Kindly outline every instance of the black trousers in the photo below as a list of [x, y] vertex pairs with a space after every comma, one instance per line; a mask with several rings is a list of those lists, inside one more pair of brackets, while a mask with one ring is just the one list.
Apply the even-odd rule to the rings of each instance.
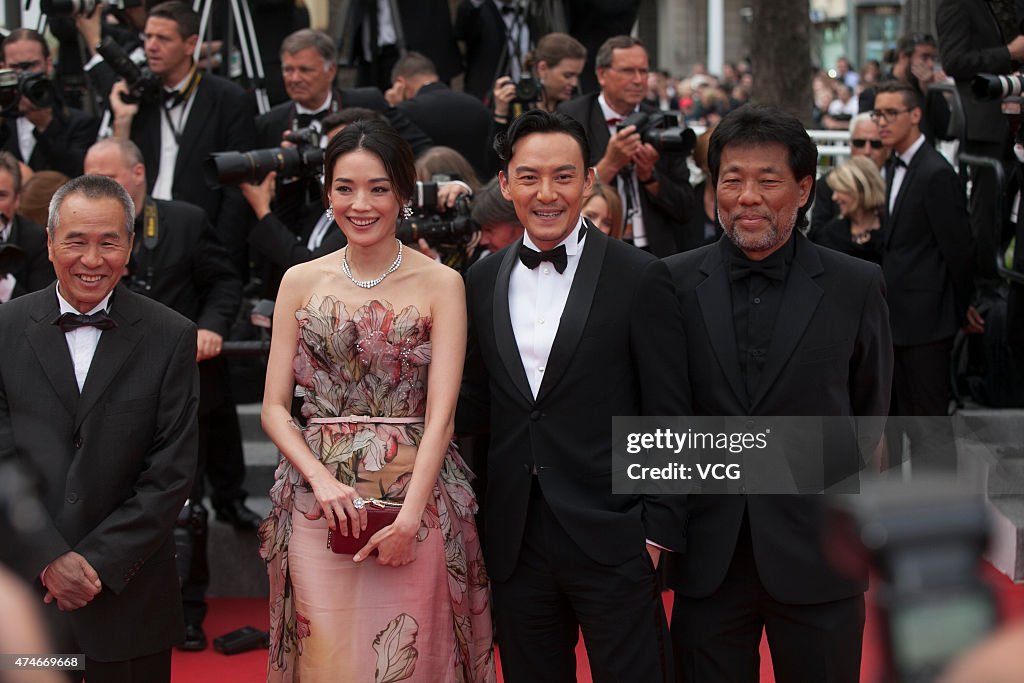
[[171, 677], [171, 650], [167, 649], [154, 654], [120, 662], [99, 662], [86, 657], [84, 677], [85, 683], [170, 683]]
[[674, 603], [671, 629], [677, 680], [686, 683], [758, 683], [760, 666], [759, 647], [763, 632], [767, 634], [775, 678], [778, 683], [859, 683], [861, 656], [865, 611], [863, 594], [823, 604], [793, 605], [778, 602], [769, 595], [758, 576], [747, 519], [745, 515], [734, 554], [723, 584], [708, 597], [698, 599], [677, 595]]
[[504, 679], [509, 683], [572, 683], [577, 680], [575, 650], [580, 629], [582, 631], [595, 683], [634, 681], [653, 683], [673, 680], [667, 626], [658, 580], [646, 551], [624, 565], [615, 567], [600, 566], [584, 554], [562, 527], [543, 498], [535, 495], [531, 500], [519, 562], [510, 580], [492, 583], [498, 642]]
[[953, 339], [949, 338], [936, 342], [918, 345], [894, 347], [894, 367], [890, 408], [890, 415], [898, 419], [890, 421], [886, 431], [891, 465], [901, 461], [903, 434], [908, 436], [913, 467], [955, 471], [957, 462], [956, 452], [951, 423], [948, 418], [950, 390], [950, 368]]

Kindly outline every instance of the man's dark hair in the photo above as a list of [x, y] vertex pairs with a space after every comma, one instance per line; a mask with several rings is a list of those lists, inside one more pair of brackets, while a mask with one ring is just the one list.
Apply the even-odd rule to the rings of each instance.
[[179, 0], [171, 0], [157, 4], [151, 8], [146, 18], [158, 18], [170, 20], [177, 24], [179, 34], [183, 39], [187, 39], [198, 34], [200, 22], [199, 17], [191, 6]]
[[727, 146], [752, 146], [780, 144], [787, 148], [789, 166], [797, 182], [809, 176], [812, 182], [807, 202], [798, 210], [796, 227], [802, 227], [807, 209], [814, 195], [814, 181], [817, 168], [817, 147], [800, 121], [794, 116], [777, 108], [747, 104], [726, 115], [715, 128], [710, 139], [708, 151], [708, 162], [713, 184], [717, 186], [722, 153]]
[[904, 104], [907, 108], [922, 108], [922, 104], [920, 94], [915, 88], [908, 83], [900, 80], [891, 79], [882, 82], [877, 85], [875, 91], [876, 99], [878, 94], [887, 93], [899, 93]]
[[589, 165], [590, 147], [585, 130], [579, 122], [559, 112], [548, 112], [538, 109], [531, 109], [515, 119], [504, 134], [500, 133], [494, 139], [494, 150], [503, 163], [503, 169], [507, 174], [509, 162], [513, 154], [515, 144], [524, 137], [537, 133], [562, 133], [570, 136], [577, 142], [582, 152], [584, 168]]
[[507, 223], [522, 227], [522, 223], [516, 212], [514, 204], [502, 195], [498, 179], [494, 178], [474, 194], [472, 202], [471, 217], [474, 222], [482, 228], [491, 225]]
[[135, 209], [133, 201], [125, 188], [119, 183], [113, 179], [97, 175], [82, 175], [70, 180], [57, 189], [50, 201], [48, 214], [47, 229], [51, 237], [55, 235], [59, 226], [60, 210], [65, 199], [72, 194], [81, 194], [90, 199], [117, 199], [124, 210], [125, 220], [123, 227], [125, 235], [130, 239], [134, 234], [134, 227]]
[[374, 120], [361, 120], [350, 124], [330, 141], [325, 153], [324, 180], [324, 205], [328, 206], [330, 190], [333, 183], [333, 170], [338, 159], [346, 154], [359, 150], [369, 151], [380, 159], [400, 203], [404, 204], [413, 196], [416, 180], [413, 152], [408, 142], [399, 135], [389, 124]]
[[[0, 49], [4, 48], [8, 45], [18, 42], [25, 41], [30, 41], [38, 43], [41, 47], [44, 60], [50, 57], [50, 49], [45, 39], [40, 33], [33, 29], [27, 28], [18, 28], [11, 31], [3, 41]], [[0, 56], [6, 56], [1, 53]]]
[[595, 69], [611, 68], [613, 61], [613, 52], [617, 49], [627, 49], [637, 46], [643, 47], [643, 43], [639, 40], [629, 35], [619, 35], [608, 38], [599, 48], [595, 58]]
[[382, 112], [362, 107], [347, 107], [335, 112], [328, 114], [322, 119], [321, 123], [323, 132], [329, 131], [339, 126], [347, 126], [358, 121], [368, 121], [373, 120], [387, 123], [389, 121]]
[[325, 33], [309, 29], [301, 29], [288, 35], [281, 44], [279, 55], [294, 55], [303, 50], [313, 47], [325, 63], [325, 69], [337, 62], [337, 51], [333, 40]]
[[410, 51], [403, 55], [398, 61], [393, 68], [391, 74], [391, 81], [393, 82], [399, 77], [409, 78], [420, 75], [433, 76], [437, 76], [438, 72], [434, 64], [429, 58], [418, 52]]

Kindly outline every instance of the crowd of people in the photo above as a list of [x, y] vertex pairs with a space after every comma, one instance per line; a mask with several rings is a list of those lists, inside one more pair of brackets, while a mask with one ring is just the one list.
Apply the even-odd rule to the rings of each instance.
[[[38, 591], [56, 651], [85, 653], [87, 681], [170, 681], [170, 648], [205, 649], [207, 497], [218, 520], [257, 534], [270, 579], [269, 681], [495, 681], [495, 636], [506, 681], [574, 681], [576, 635], [582, 630], [595, 681], [755, 680], [762, 631], [767, 633], [777, 680], [858, 681], [868, 577], [831, 563], [820, 543], [825, 510], [820, 497], [612, 495], [612, 415], [947, 416], [953, 338], [986, 331], [975, 301], [974, 245], [1003, 239], [977, 217], [993, 189], [978, 177], [969, 214], [963, 180], [933, 145], [948, 136], [949, 115], [925, 102], [941, 44], [959, 86], [965, 47], [949, 34], [951, 0], [940, 10], [940, 39], [914, 33], [898, 40], [887, 69], [838, 59], [833, 74], [814, 75], [814, 123], [850, 132], [851, 157], [818, 179], [817, 149], [800, 121], [779, 110], [749, 104], [756, 83], [750, 63], [726, 64], [717, 76], [698, 63], [684, 79], [654, 68], [645, 44], [627, 34], [633, 20], [611, 7], [540, 18], [505, 0], [464, 0], [449, 24], [404, 2], [352, 2], [344, 42], [292, 22], [267, 58], [281, 73], [268, 110], [259, 114], [253, 94], [214, 69], [219, 44], [201, 46], [200, 18], [188, 4], [173, 0], [56, 20], [54, 32], [83, 43], [77, 82], [46, 37], [30, 29], [13, 29], [2, 43], [3, 66], [19, 74], [19, 88], [0, 124], [0, 464], [17, 463], [34, 479], [42, 508], [33, 536], [9, 562]], [[253, 338], [247, 308], [258, 298], [276, 302], [262, 400], [262, 427], [281, 453], [266, 519], [249, 508], [229, 341]], [[872, 463], [888, 468], [927, 434], [873, 434]], [[106, 36], [146, 64], [135, 77], [98, 45]], [[1024, 44], [998, 35], [990, 48], [1024, 59]], [[931, 452], [927, 465], [955, 469], [955, 452]], [[662, 607], [663, 583], [676, 591], [671, 625]], [[355, 67], [355, 87], [339, 87], [339, 63]], [[987, 153], [1004, 160], [1009, 128]], [[38, 73], [48, 88], [24, 87]]]

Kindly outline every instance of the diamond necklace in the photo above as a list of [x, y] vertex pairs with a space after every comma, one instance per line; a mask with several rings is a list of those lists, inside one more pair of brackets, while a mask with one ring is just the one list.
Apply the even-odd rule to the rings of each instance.
[[345, 249], [343, 255], [342, 269], [344, 273], [352, 283], [361, 288], [365, 289], [369, 289], [379, 284], [389, 275], [397, 270], [400, 266], [402, 262], [403, 250], [403, 244], [400, 240], [396, 239], [398, 246], [398, 252], [394, 261], [383, 274], [373, 280], [365, 281], [357, 280], [353, 275], [347, 259], [347, 246]]

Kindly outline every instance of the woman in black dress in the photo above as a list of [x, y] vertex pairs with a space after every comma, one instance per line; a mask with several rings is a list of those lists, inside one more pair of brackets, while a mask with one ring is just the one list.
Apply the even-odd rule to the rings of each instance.
[[881, 212], [885, 199], [885, 184], [875, 164], [867, 157], [852, 157], [827, 176], [827, 182], [833, 193], [832, 197], [839, 209], [839, 215], [813, 234], [812, 240], [821, 245], [861, 258], [878, 263], [881, 257], [878, 233]]

